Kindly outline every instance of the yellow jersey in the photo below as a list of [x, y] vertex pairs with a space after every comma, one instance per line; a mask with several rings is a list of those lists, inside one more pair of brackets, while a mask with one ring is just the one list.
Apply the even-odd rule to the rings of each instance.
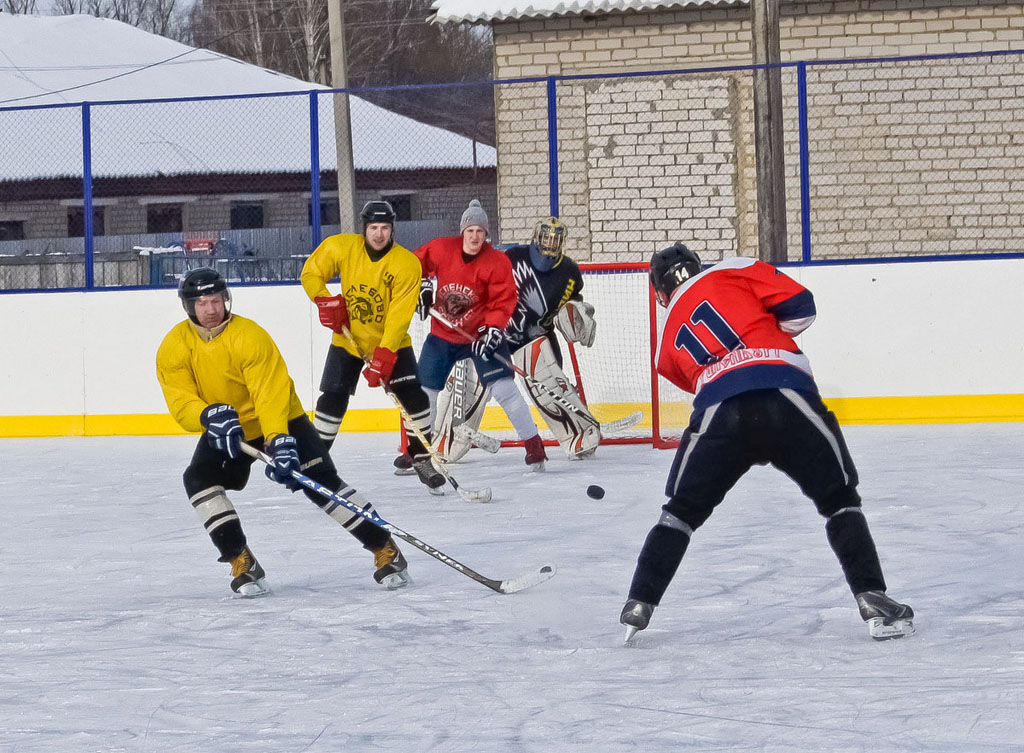
[[156, 363], [157, 376], [171, 415], [184, 430], [191, 432], [201, 432], [200, 415], [207, 406], [214, 403], [230, 404], [237, 412], [247, 441], [262, 435], [268, 441], [278, 434], [288, 432], [288, 421], [304, 413], [280, 351], [268, 333], [252, 320], [232, 314], [223, 330], [210, 340], [201, 337], [195, 325], [188, 320], [179, 323], [166, 335], [157, 352]]
[[345, 336], [335, 333], [332, 338], [332, 344], [340, 347], [359, 358], [372, 355], [375, 348], [382, 347], [394, 351], [412, 344], [408, 329], [417, 305], [422, 270], [419, 259], [407, 249], [396, 244], [376, 262], [366, 253], [363, 235], [353, 233], [329, 236], [317, 247], [304, 264], [300, 278], [303, 287], [311, 300], [318, 296], [331, 296], [326, 283], [337, 275], [341, 282], [341, 291], [346, 300], [351, 330], [360, 352], [355, 352]]

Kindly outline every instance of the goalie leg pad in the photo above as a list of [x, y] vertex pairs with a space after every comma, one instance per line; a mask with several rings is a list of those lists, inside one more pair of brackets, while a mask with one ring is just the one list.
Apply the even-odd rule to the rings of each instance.
[[576, 390], [557, 363], [550, 343], [545, 336], [534, 340], [519, 349], [513, 356], [516, 365], [544, 387], [535, 386], [524, 379], [527, 393], [542, 415], [549, 428], [569, 459], [578, 459], [592, 455], [601, 441], [601, 432], [597, 425], [561, 405], [548, 394], [546, 390], [556, 393], [585, 415], [593, 417], [580, 399]]
[[456, 427], [465, 424], [475, 432], [479, 428], [485, 408], [490, 396], [490, 390], [480, 383], [477, 373], [471, 359], [462, 359], [454, 365], [446, 380], [444, 390], [438, 394], [434, 432], [434, 443], [439, 454], [448, 462], [455, 462], [462, 458], [472, 447], [472, 439], [469, 434], [455, 432]]

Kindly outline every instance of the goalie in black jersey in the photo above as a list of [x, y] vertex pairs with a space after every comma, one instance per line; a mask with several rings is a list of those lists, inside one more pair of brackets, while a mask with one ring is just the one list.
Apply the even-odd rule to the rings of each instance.
[[[505, 252], [511, 261], [518, 292], [518, 302], [504, 334], [512, 352], [514, 363], [535, 381], [524, 380], [529, 397], [543, 416], [550, 430], [571, 460], [593, 454], [601, 440], [600, 427], [562, 370], [562, 354], [555, 333], [556, 326], [568, 342], [590, 347], [594, 342], [596, 331], [593, 306], [582, 299], [583, 280], [578, 264], [563, 252], [568, 228], [553, 215], [537, 223], [530, 243], [508, 247]], [[439, 399], [435, 435], [448, 460], [458, 460], [481, 438], [477, 432], [489, 396], [487, 390], [477, 379], [471, 362], [463, 362], [454, 369]], [[552, 392], [566, 400], [573, 409], [554, 399]]]

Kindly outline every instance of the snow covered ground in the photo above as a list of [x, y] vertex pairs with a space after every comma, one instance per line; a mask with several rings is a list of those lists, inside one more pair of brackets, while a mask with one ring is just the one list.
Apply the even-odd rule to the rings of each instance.
[[[624, 648], [618, 617], [642, 540], [657, 517], [671, 454], [641, 446], [601, 448], [596, 460], [573, 464], [556, 457], [545, 474], [524, 475], [521, 449], [472, 454], [453, 470], [464, 487], [493, 486], [490, 506], [428, 496], [415, 480], [390, 474], [394, 437], [343, 435], [333, 451], [344, 476], [374, 500], [382, 516], [490, 577], [507, 578], [549, 561], [560, 569], [555, 578], [521, 594], [500, 596], [404, 544], [415, 584], [402, 592], [383, 592], [372, 582], [372, 556], [300, 495], [291, 496], [258, 473], [233, 499], [275, 594], [259, 601], [230, 599], [229, 576], [184, 497], [179, 480], [195, 438], [81, 438], [0, 440], [5, 472], [0, 479], [0, 750], [21, 753], [67, 751], [184, 751], [193, 752], [374, 751], [744, 751], [836, 753], [851, 751], [979, 752], [1024, 750], [1024, 503], [1024, 438], [1019, 424], [847, 428], [847, 437], [861, 473], [865, 506], [893, 595], [916, 608], [918, 635], [881, 644], [870, 640], [826, 544], [822, 523], [791, 482], [770, 468], [754, 469], [699, 532], [661, 608], [633, 646]], [[599, 503], [583, 493], [591, 482], [609, 492]]]

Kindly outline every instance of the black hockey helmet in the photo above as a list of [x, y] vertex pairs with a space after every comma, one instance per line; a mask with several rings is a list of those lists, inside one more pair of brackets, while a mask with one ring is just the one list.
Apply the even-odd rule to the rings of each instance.
[[674, 245], [657, 252], [652, 256], [650, 264], [650, 281], [659, 304], [663, 307], [667, 307], [672, 295], [677, 288], [691, 278], [699, 274], [702, 269], [701, 261], [697, 255], [680, 242], [676, 242]]
[[184, 309], [194, 323], [199, 324], [195, 314], [195, 303], [198, 299], [211, 294], [221, 294], [225, 302], [226, 315], [230, 315], [231, 303], [231, 298], [226, 279], [216, 270], [212, 268], [202, 267], [187, 272], [183, 277], [179, 285], [178, 294]]
[[364, 231], [367, 225], [374, 223], [387, 223], [394, 227], [396, 216], [394, 209], [389, 202], [382, 200], [373, 200], [365, 203], [360, 213]]
[[374, 223], [385, 223], [391, 225], [391, 237], [385, 247], [379, 250], [372, 250], [367, 245], [367, 250], [373, 255], [386, 253], [391, 248], [394, 242], [396, 213], [389, 202], [382, 200], [374, 200], [365, 203], [360, 213], [360, 217], [362, 221], [362, 232], [365, 243], [367, 226]]
[[535, 267], [543, 272], [554, 268], [561, 262], [564, 244], [568, 233], [566, 226], [556, 217], [551, 216], [540, 221], [536, 225], [530, 245], [530, 256]]

